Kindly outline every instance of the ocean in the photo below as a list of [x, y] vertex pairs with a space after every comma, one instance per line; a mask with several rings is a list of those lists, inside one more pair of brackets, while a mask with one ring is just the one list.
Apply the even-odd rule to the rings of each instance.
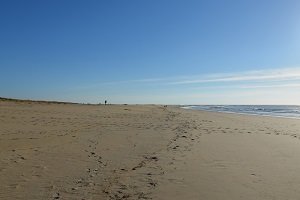
[[300, 119], [300, 106], [288, 105], [189, 105], [187, 106], [183, 106], [183, 108], [187, 109], [200, 110], [217, 112], [245, 114], [254, 115], [271, 116], [276, 117], [293, 118]]

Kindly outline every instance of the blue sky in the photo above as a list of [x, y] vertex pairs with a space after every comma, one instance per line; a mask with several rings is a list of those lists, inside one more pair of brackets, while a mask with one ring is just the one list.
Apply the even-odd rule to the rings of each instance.
[[0, 96], [7, 97], [31, 99], [45, 99], [80, 102], [102, 102], [106, 99], [113, 103], [151, 103], [174, 104], [300, 104], [300, 1], [284, 0], [215, 0], [209, 1], [177, 0], [126, 0], [92, 1], [61, 0], [29, 1], [6, 0], [0, 2]]

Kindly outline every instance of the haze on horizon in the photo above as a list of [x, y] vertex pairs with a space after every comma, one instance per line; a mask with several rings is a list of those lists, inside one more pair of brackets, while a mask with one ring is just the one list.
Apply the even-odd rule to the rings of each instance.
[[200, 104], [287, 104], [300, 105], [300, 0], [260, 0], [246, 1], [238, 0], [226, 1], [166, 0], [140, 1], [136, 0], [122, 1], [73, 1], [69, 0], [57, 1], [27, 1], [0, 1], [0, 96], [13, 98], [51, 100], [99, 103], [106, 99], [113, 103]]

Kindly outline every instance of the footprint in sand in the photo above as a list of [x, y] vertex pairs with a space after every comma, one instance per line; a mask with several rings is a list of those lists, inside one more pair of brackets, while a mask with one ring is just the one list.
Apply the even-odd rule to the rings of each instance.
[[59, 192], [57, 192], [52, 195], [53, 199], [60, 199], [60, 197], [61, 197]]

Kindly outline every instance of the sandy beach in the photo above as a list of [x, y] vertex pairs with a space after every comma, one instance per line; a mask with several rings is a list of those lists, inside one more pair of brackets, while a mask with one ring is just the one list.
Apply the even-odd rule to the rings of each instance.
[[290, 199], [300, 199], [300, 120], [279, 118], [187, 110], [173, 106], [166, 107], [155, 105], [96, 105], [62, 104], [38, 102], [24, 102], [0, 101], [0, 199], [116, 199], [173, 199], [177, 200], [188, 199], [222, 200], [249, 199], [277, 200]]

